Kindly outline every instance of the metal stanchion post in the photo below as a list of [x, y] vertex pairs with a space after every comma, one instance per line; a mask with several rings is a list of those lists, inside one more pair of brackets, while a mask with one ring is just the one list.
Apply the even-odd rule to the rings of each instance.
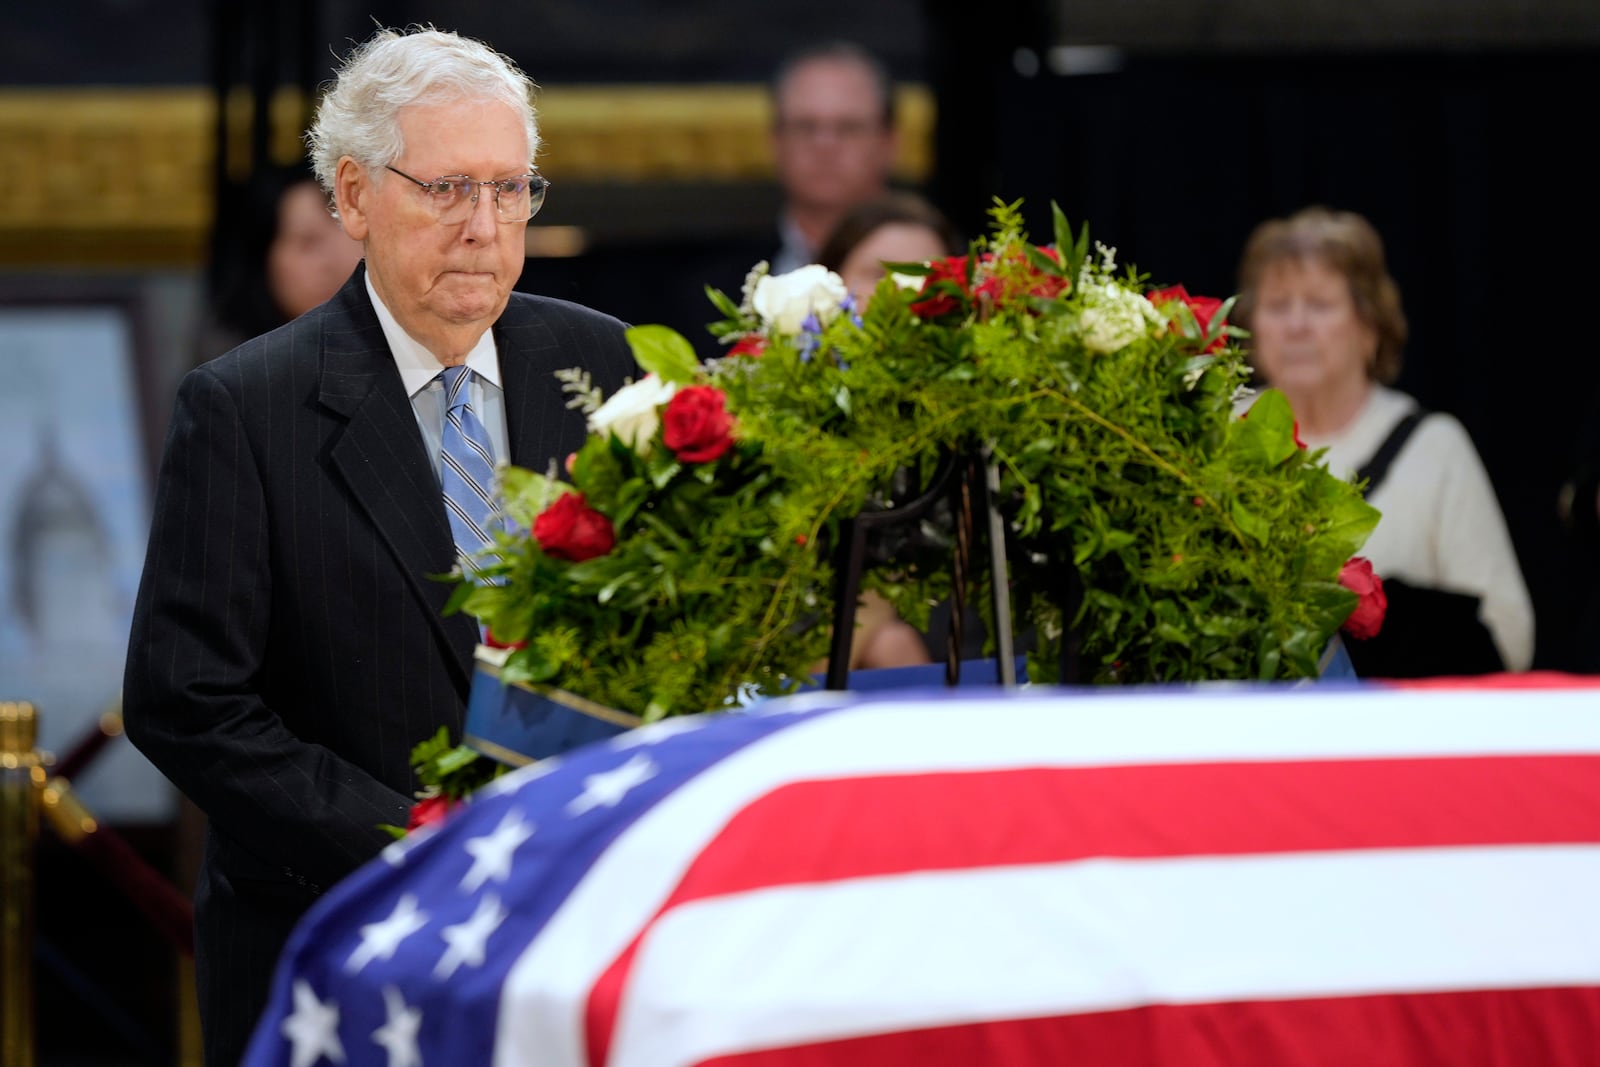
[[47, 775], [40, 755], [34, 748], [37, 734], [36, 711], [27, 702], [0, 702], [0, 992], [0, 1067], [34, 1067], [36, 1054], [32, 960], [34, 929], [34, 866], [37, 840], [39, 796]]

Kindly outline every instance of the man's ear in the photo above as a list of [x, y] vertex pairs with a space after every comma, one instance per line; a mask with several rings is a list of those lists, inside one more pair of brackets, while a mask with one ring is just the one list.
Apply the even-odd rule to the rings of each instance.
[[346, 233], [353, 239], [364, 241], [370, 229], [368, 215], [376, 191], [365, 168], [349, 156], [342, 156], [337, 165], [334, 182], [334, 197], [340, 220]]

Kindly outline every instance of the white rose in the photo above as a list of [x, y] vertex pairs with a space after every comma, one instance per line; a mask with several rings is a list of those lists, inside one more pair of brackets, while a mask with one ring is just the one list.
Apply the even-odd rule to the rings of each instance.
[[819, 265], [812, 264], [782, 275], [762, 277], [756, 284], [752, 300], [753, 308], [771, 330], [786, 334], [797, 334], [806, 316], [814, 314], [823, 325], [838, 315], [841, 304], [848, 294], [845, 284], [837, 274]]
[[1082, 287], [1083, 304], [1080, 320], [1081, 337], [1085, 346], [1092, 351], [1103, 353], [1115, 352], [1165, 325], [1159, 313], [1144, 296], [1113, 283], [1091, 284]]
[[609, 431], [639, 454], [647, 454], [659, 424], [659, 408], [672, 398], [677, 388], [676, 383], [666, 383], [652, 374], [620, 389], [588, 417], [589, 431], [603, 436]]

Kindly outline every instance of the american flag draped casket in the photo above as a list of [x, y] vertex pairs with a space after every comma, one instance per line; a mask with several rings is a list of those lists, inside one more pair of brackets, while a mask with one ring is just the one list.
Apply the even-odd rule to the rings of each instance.
[[803, 695], [740, 714], [670, 721], [515, 772], [435, 830], [413, 835], [336, 888], [303, 920], [282, 961], [246, 1064], [462, 1065], [783, 1067], [814, 1064], [1425, 1065], [1571, 1065], [1600, 1063], [1600, 691], [1582, 679], [1528, 676], [1512, 687], [1396, 689], [1376, 684], [1072, 691], [932, 691]]

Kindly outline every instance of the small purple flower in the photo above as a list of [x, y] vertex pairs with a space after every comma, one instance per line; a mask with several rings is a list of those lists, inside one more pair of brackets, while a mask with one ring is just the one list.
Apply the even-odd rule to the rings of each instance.
[[808, 313], [802, 321], [799, 342], [800, 359], [802, 363], [810, 362], [819, 342], [822, 324], [815, 313]]

